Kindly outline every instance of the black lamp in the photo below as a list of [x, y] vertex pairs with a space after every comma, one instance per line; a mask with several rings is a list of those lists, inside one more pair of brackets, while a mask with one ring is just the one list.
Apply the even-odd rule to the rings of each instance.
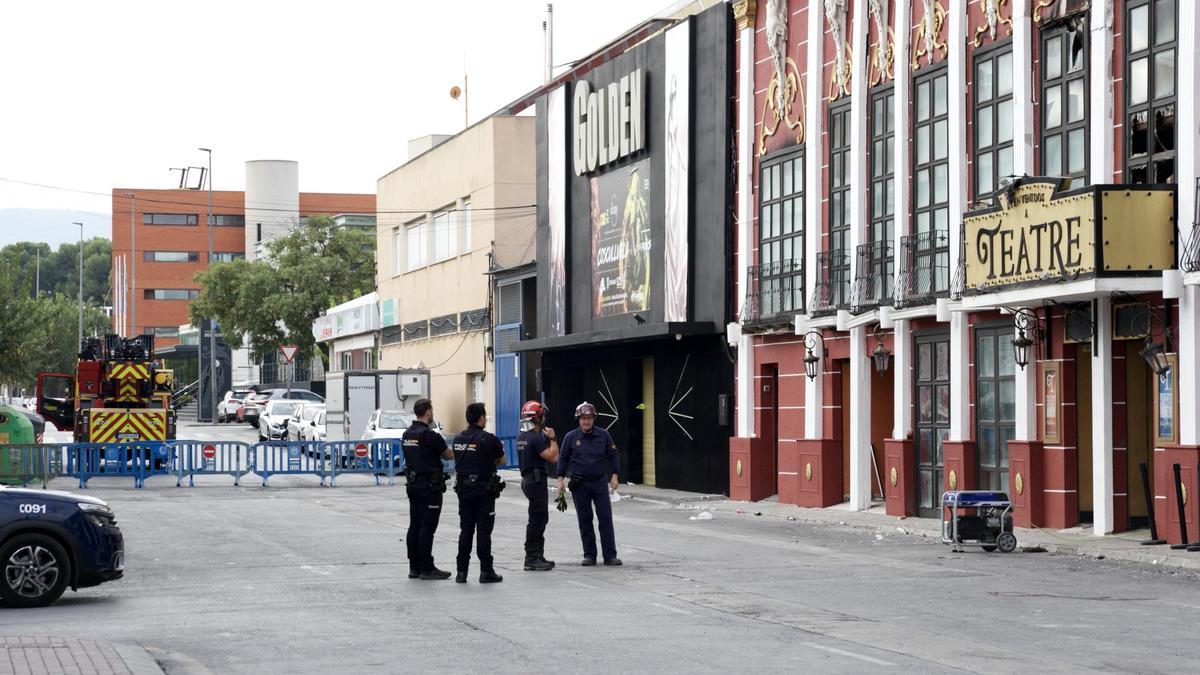
[[[810, 331], [804, 335], [804, 340], [806, 347], [806, 354], [804, 358], [805, 370], [806, 375], [809, 380], [815, 380], [819, 372], [819, 366], [821, 358], [824, 354], [823, 337], [818, 331]], [[817, 352], [818, 346], [821, 350], [822, 354], [818, 356]]]
[[887, 371], [890, 361], [891, 353], [886, 347], [883, 333], [877, 327], [876, 334], [878, 343], [872, 354], [872, 359], [874, 367], [877, 373], [881, 375]]
[[1039, 319], [1033, 311], [1027, 308], [1021, 308], [1015, 312], [1015, 325], [1018, 330], [1018, 336], [1012, 340], [1015, 364], [1022, 370], [1029, 364], [1029, 348], [1034, 345], [1034, 340], [1030, 338], [1029, 333], [1033, 333], [1035, 338], [1040, 338], [1040, 332]]
[[1156, 376], [1161, 376], [1169, 372], [1171, 366], [1168, 360], [1162, 343], [1157, 343], [1152, 341], [1151, 337], [1147, 336], [1145, 340], [1145, 347], [1138, 353], [1147, 363]]

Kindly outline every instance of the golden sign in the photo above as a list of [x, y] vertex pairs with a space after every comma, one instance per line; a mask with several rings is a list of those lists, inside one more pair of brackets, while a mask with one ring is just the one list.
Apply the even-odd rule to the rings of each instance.
[[811, 463], [807, 463], [805, 470], [805, 476], [807, 480], [811, 481], [812, 477], [812, 467]]
[[949, 485], [951, 490], [956, 490], [958, 482], [957, 477], [955, 470], [951, 470], [949, 473], [948, 478]]
[[1014, 483], [1017, 495], [1022, 495], [1023, 493], [1024, 483], [1022, 474], [1018, 472], [1014, 478]]
[[898, 474], [897, 470], [894, 465], [890, 470], [890, 482], [891, 486], [896, 487], [898, 483]]
[[964, 216], [966, 283], [967, 292], [986, 292], [1009, 286], [1067, 280], [1103, 273], [1147, 272], [1173, 268], [1175, 259], [1174, 188], [1123, 190], [1092, 188], [1068, 191], [1069, 178], [1036, 178], [1021, 180], [997, 194], [992, 205]]
[[736, 463], [736, 475], [740, 478], [743, 474], [743, 467], [742, 460], [738, 459]]

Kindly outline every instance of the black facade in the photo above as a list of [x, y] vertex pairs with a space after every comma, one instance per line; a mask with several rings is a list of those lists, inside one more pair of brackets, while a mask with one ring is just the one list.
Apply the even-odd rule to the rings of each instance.
[[[733, 27], [728, 5], [720, 4], [679, 23], [642, 44], [583, 73], [562, 87], [560, 104], [551, 103], [552, 91], [537, 102], [538, 247], [537, 256], [537, 338], [524, 340], [517, 349], [543, 353], [538, 385], [551, 409], [551, 423], [562, 433], [573, 425], [574, 407], [584, 399], [598, 406], [600, 425], [608, 428], [622, 452], [623, 481], [644, 482], [643, 458], [653, 444], [653, 482], [660, 487], [716, 493], [728, 491], [728, 443], [732, 420], [732, 360], [723, 338], [732, 295], [731, 262], [733, 87]], [[644, 113], [642, 147], [598, 163], [593, 170], [577, 172], [573, 164], [576, 136], [583, 126], [574, 104], [580, 80], [602, 96], [610, 84], [632, 79], [640, 76], [644, 109], [628, 111], [628, 117]], [[553, 251], [556, 234], [563, 242], [561, 257]], [[550, 129], [563, 130], [565, 138], [550, 139]], [[555, 277], [555, 257], [561, 258], [562, 274]], [[687, 133], [679, 132], [684, 109]], [[678, 91], [689, 93], [684, 105]]]

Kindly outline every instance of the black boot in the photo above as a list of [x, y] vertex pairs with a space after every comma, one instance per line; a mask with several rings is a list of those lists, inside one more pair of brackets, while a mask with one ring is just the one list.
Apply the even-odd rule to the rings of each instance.
[[467, 579], [467, 570], [463, 569], [459, 569], [455, 577], [455, 583], [466, 583]]
[[538, 554], [537, 556], [542, 563], [547, 565], [551, 568], [555, 568], [555, 562], [546, 559], [544, 553], [544, 545], [539, 548]]
[[423, 572], [418, 576], [422, 580], [441, 580], [448, 579], [451, 575], [451, 573], [447, 571], [441, 570], [435, 567], [431, 567], [428, 571]]
[[410, 564], [410, 569], [408, 575], [408, 579], [417, 579], [420, 577], [421, 573], [418, 567], [415, 565]]
[[493, 571], [482, 571], [478, 582], [482, 584], [487, 583], [498, 583], [503, 581], [503, 577], [497, 574]]
[[553, 569], [554, 565], [540, 558], [526, 558], [524, 565], [524, 571], [548, 571]]

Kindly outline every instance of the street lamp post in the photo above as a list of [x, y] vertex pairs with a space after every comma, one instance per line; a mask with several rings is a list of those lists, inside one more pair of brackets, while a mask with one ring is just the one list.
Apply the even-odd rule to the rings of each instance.
[[78, 302], [79, 306], [78, 311], [78, 331], [77, 352], [80, 348], [82, 343], [83, 331], [83, 223], [75, 221], [73, 224], [80, 226], [79, 249], [79, 279]]
[[[216, 372], [215, 335], [214, 322], [210, 316], [209, 347], [209, 370], [210, 382], [209, 389], [210, 411], [210, 422], [216, 420], [217, 392]], [[207, 216], [208, 234], [208, 268], [212, 264], [214, 252], [213, 237], [213, 202], [212, 179], [212, 150], [208, 148], [199, 148], [199, 150], [207, 153], [208, 157], [207, 185], [208, 191], [208, 212]]]
[[130, 233], [131, 237], [130, 250], [131, 280], [130, 280], [128, 302], [130, 306], [126, 309], [130, 314], [129, 335], [137, 335], [136, 322], [136, 241], [135, 218], [136, 204], [135, 193], [129, 192], [123, 194], [130, 199]]

